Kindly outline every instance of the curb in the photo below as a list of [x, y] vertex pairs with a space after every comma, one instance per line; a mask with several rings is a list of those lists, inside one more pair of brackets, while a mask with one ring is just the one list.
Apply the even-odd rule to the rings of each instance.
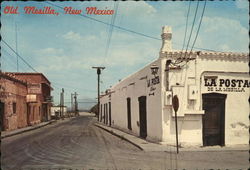
[[32, 126], [28, 129], [27, 129], [17, 132], [4, 135], [2, 136], [1, 134], [1, 139], [16, 135], [26, 132], [34, 130], [48, 125], [53, 123], [57, 121], [58, 120], [53, 120], [49, 122], [47, 122], [44, 124], [33, 127]]
[[96, 125], [97, 127], [102, 129], [108, 132], [113, 135], [118, 137], [130, 143], [135, 146], [141, 150], [144, 150], [142, 147], [128, 139], [123, 136], [116, 133], [111, 130], [105, 129], [107, 128], [102, 127], [102, 125], [100, 125], [97, 123], [95, 123], [95, 127]]
[[[184, 147], [179, 149], [180, 152], [223, 152], [240, 151], [249, 151], [249, 147], [245, 146], [240, 146], [242, 147], [233, 147], [215, 148], [189, 148]], [[104, 125], [98, 124], [100, 123], [95, 123], [95, 126], [104, 130], [130, 143], [135, 146], [141, 150], [147, 152], [147, 148], [145, 148], [142, 146], [125, 137], [125, 135], [120, 135], [112, 130], [112, 127], [108, 127]], [[171, 147], [175, 147], [175, 148], [177, 147], [173, 146]], [[165, 151], [163, 152], [167, 152], [169, 151]], [[125, 133], [127, 132], [122, 132]]]

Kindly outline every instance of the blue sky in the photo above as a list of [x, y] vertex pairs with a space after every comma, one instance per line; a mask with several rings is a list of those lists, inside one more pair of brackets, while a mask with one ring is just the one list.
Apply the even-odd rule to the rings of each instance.
[[[52, 5], [45, 2], [31, 2], [5, 2], [1, 3], [1, 24], [2, 22], [1, 34], [2, 38], [12, 47], [16, 49], [15, 23], [17, 26], [17, 39], [18, 53], [38, 71], [43, 73], [52, 83], [54, 89], [53, 93], [55, 103], [58, 103], [61, 88], [65, 87], [65, 102], [70, 101], [70, 94], [76, 91], [80, 95], [77, 97], [83, 101], [91, 101], [95, 100], [97, 93], [97, 80], [96, 71], [91, 68], [93, 66], [104, 66], [107, 68], [102, 72], [101, 79], [101, 91], [104, 91], [119, 80], [143, 67], [145, 65], [158, 58], [159, 51], [161, 47], [161, 41], [149, 38], [114, 28], [107, 57], [105, 52], [108, 36], [109, 26], [89, 19], [79, 15], [67, 15], [60, 9]], [[248, 1], [207, 1], [206, 8], [198, 38], [194, 47], [204, 48], [219, 51], [242, 52], [248, 52], [249, 37], [248, 33], [249, 27], [249, 7]], [[159, 1], [146, 2], [122, 1], [118, 5], [117, 16], [114, 24], [119, 26], [154, 37], [160, 38], [162, 26], [167, 25], [172, 26], [173, 36], [173, 48], [177, 50], [181, 50], [185, 31], [185, 26], [186, 18], [189, 2]], [[111, 19], [111, 15], [87, 15], [85, 8], [92, 6], [101, 9], [113, 9], [115, 3], [119, 3], [114, 1], [90, 2], [48, 2], [63, 7], [70, 6], [76, 9], [82, 9], [84, 15], [106, 22], [110, 23]], [[1, 55], [2, 71], [16, 71], [16, 59], [15, 55], [5, 44], [1, 43]], [[44, 15], [24, 14], [23, 9], [26, 6], [34, 6], [38, 8], [42, 8], [46, 6], [50, 6], [60, 13], [58, 16], [50, 15]], [[197, 2], [191, 2], [187, 36], [189, 35], [191, 28]], [[193, 42], [200, 18], [204, 1], [200, 1], [197, 16], [192, 37], [190, 42]], [[20, 14], [4, 14], [3, 11], [6, 6], [18, 6]], [[19, 70], [23, 72], [31, 72], [32, 70], [20, 61]]]

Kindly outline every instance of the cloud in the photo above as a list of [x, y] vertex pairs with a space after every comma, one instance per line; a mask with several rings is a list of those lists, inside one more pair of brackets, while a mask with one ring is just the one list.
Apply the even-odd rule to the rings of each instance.
[[155, 14], [157, 10], [152, 6], [145, 2], [141, 1], [137, 2], [133, 1], [127, 1], [125, 2], [119, 3], [119, 9], [118, 13], [121, 15], [126, 15], [127, 17], [132, 16], [143, 16], [148, 15], [146, 16], [151, 16]]
[[80, 40], [82, 38], [80, 34], [78, 33], [72, 32], [74, 31], [69, 31], [69, 32], [61, 36], [65, 39], [68, 40], [74, 40], [72, 41], [76, 40]]
[[203, 30], [200, 35], [201, 38], [208, 44], [210, 44], [210, 48], [217, 50], [225, 51], [238, 52], [246, 52], [248, 48], [249, 39], [248, 34], [248, 30], [244, 27], [241, 24], [238, 20], [231, 19], [227, 18], [217, 17], [204, 17], [202, 25]]
[[236, 0], [235, 3], [237, 8], [242, 9], [250, 10], [249, 9], [249, 1], [247, 0]]
[[38, 50], [38, 54], [39, 53], [42, 55], [60, 55], [64, 53], [64, 50], [63, 49], [51, 48], [52, 47]]

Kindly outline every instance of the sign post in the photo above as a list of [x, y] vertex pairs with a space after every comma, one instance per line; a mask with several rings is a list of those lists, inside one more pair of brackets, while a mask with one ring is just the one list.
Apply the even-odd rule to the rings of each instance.
[[178, 133], [177, 118], [177, 113], [179, 106], [179, 101], [177, 95], [175, 95], [172, 100], [173, 110], [174, 108], [175, 114], [175, 119], [176, 133], [176, 140], [177, 154], [179, 153], [178, 142]]

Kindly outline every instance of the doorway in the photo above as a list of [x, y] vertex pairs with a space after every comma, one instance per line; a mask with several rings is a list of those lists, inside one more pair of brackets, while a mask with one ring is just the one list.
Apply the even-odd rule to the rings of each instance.
[[140, 130], [140, 137], [145, 138], [147, 137], [147, 116], [146, 109], [147, 111], [146, 107], [147, 109], [146, 104], [146, 96], [142, 96], [138, 98], [139, 104], [139, 114]]
[[111, 126], [111, 102], [109, 102], [109, 126]]
[[214, 93], [210, 93], [208, 94], [204, 94], [202, 95], [203, 105], [203, 110], [205, 110], [205, 113], [202, 118], [203, 128], [203, 146], [210, 146], [217, 145], [224, 146], [225, 144], [225, 103], [226, 95], [224, 94]]
[[130, 130], [132, 130], [131, 121], [131, 99], [129, 98], [127, 98], [127, 128]]
[[0, 111], [1, 119], [0, 117], [1, 125], [1, 131], [5, 130], [4, 129], [4, 103], [0, 102]]

